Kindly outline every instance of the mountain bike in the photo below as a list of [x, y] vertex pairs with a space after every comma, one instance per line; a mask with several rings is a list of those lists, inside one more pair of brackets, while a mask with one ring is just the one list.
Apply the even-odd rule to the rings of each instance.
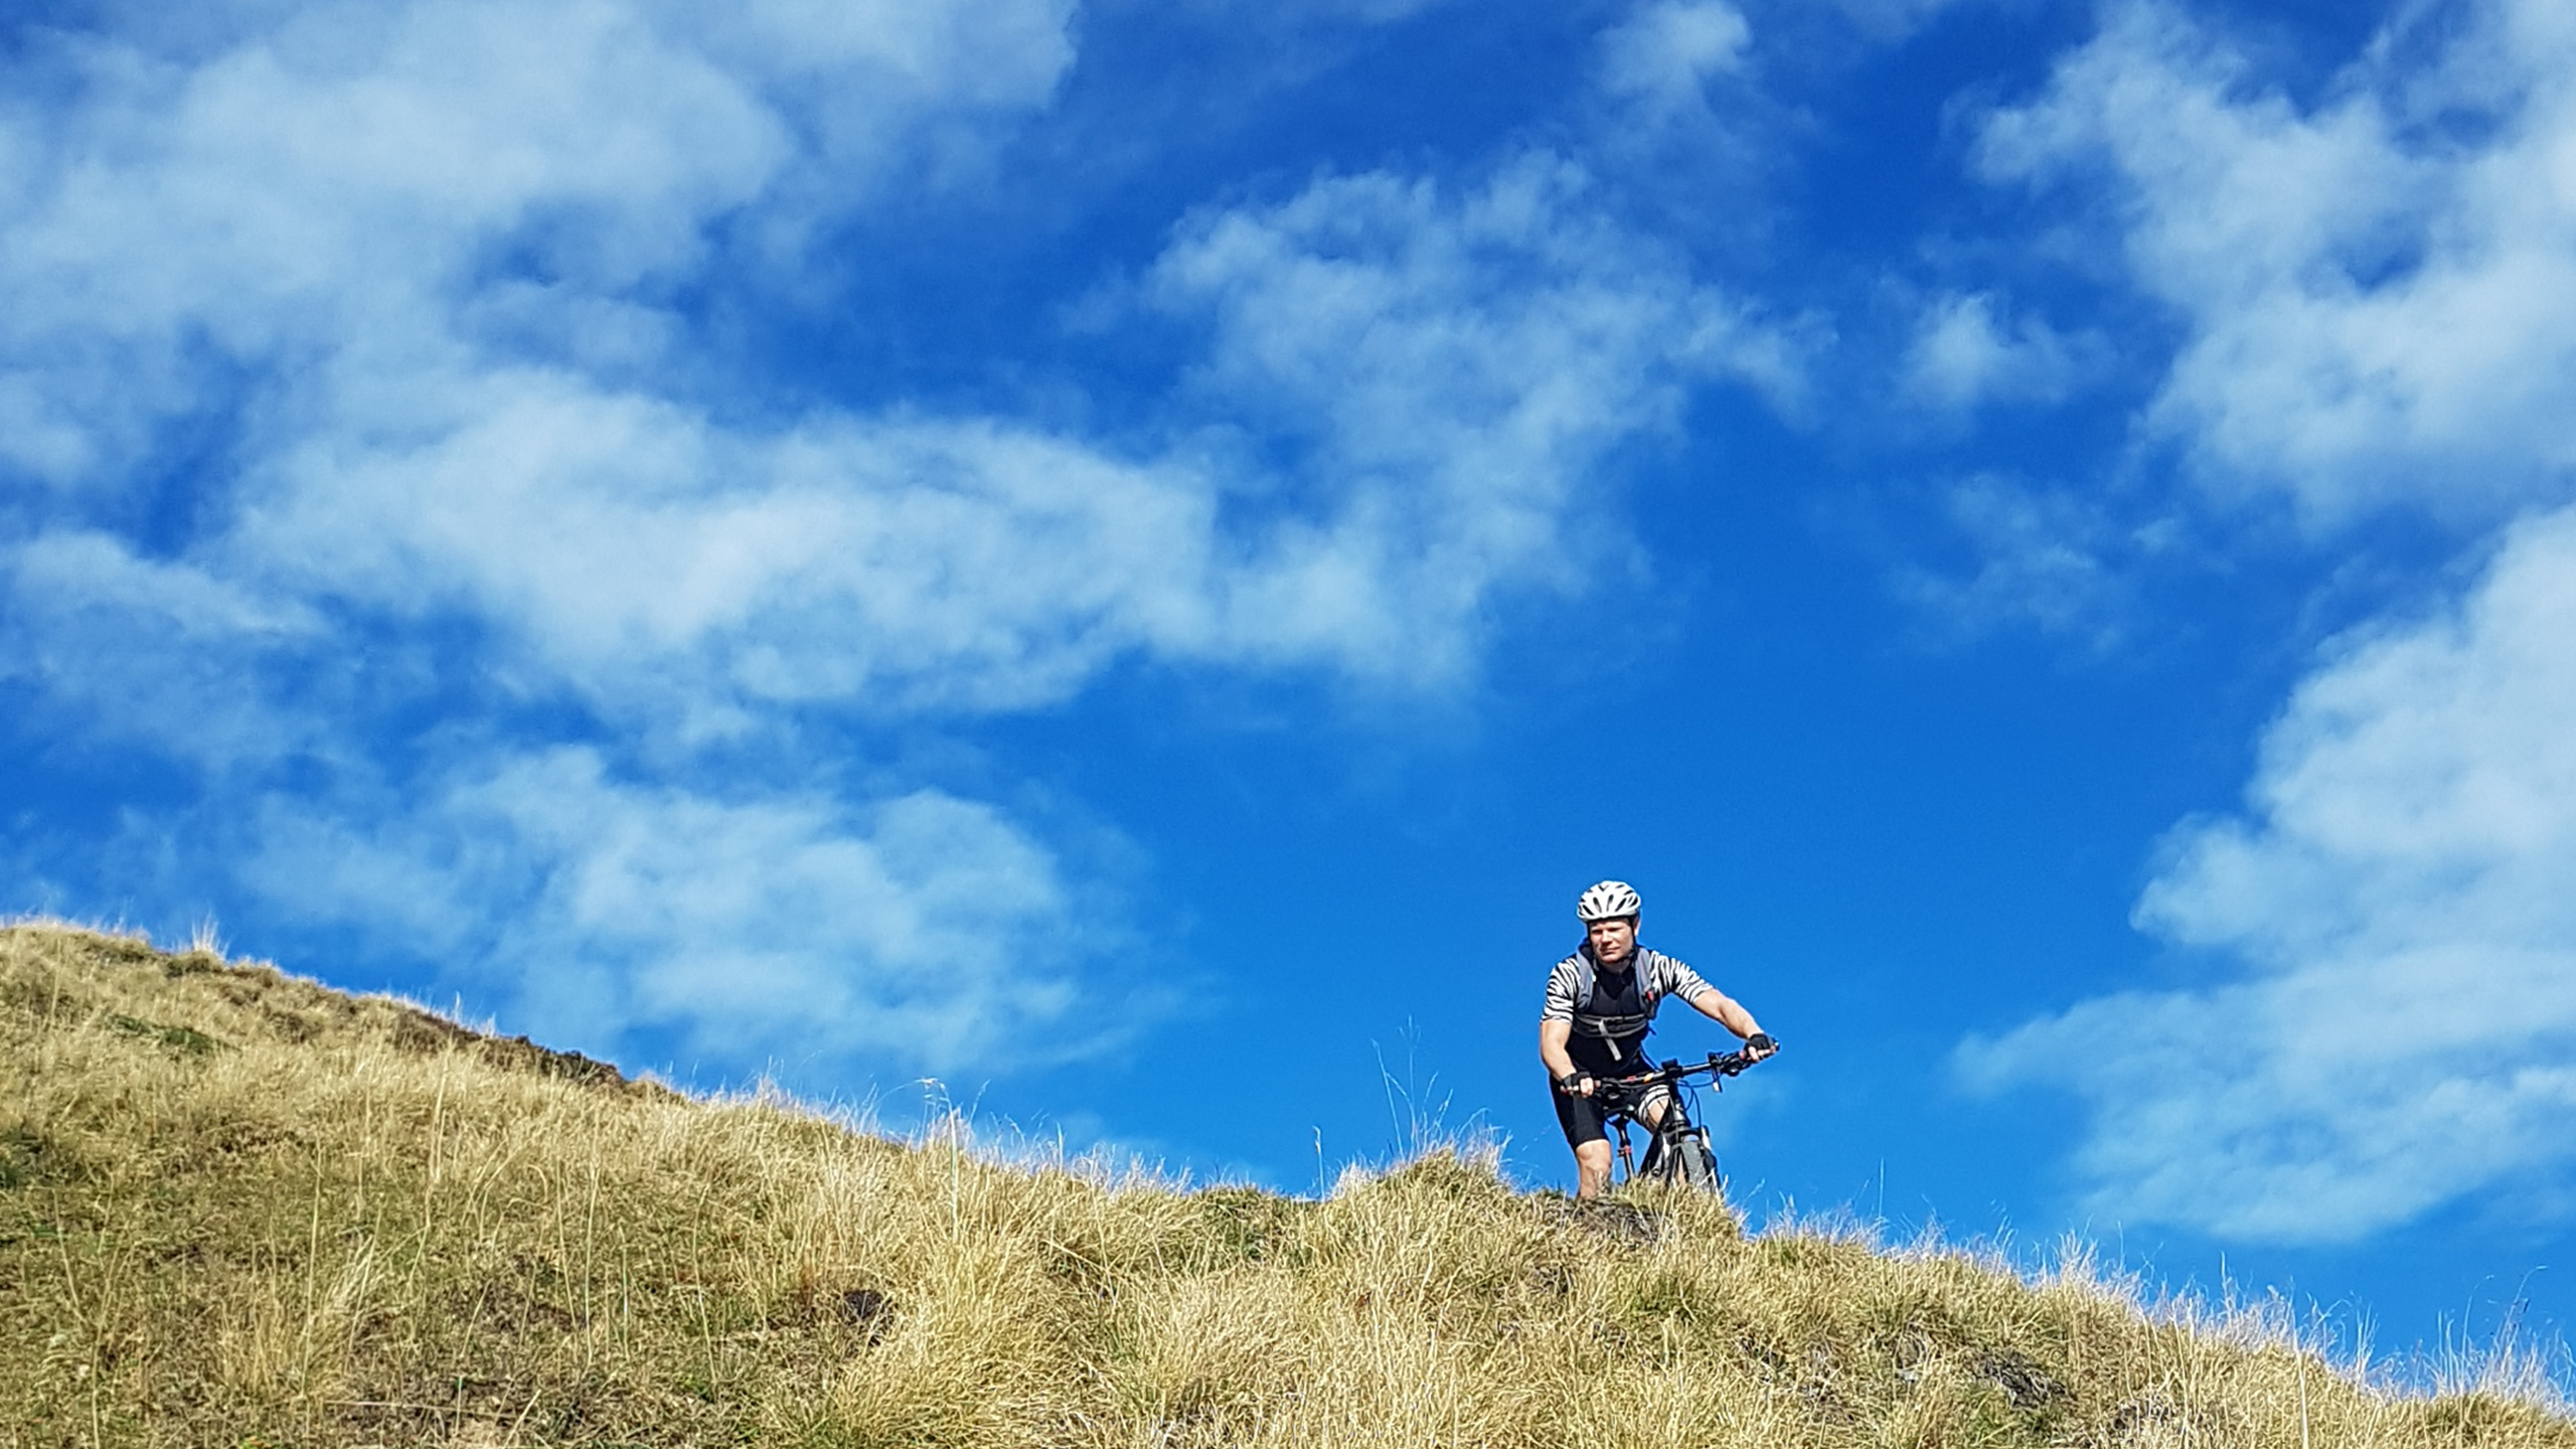
[[1628, 1128], [1632, 1121], [1646, 1125], [1624, 1108], [1613, 1109], [1608, 1120], [1617, 1134], [1624, 1181], [1646, 1180], [1686, 1185], [1697, 1190], [1719, 1193], [1724, 1185], [1705, 1128], [1692, 1120], [1695, 1097], [1692, 1080], [1705, 1075], [1709, 1091], [1723, 1091], [1723, 1079], [1738, 1075], [1759, 1061], [1745, 1049], [1728, 1054], [1710, 1053], [1705, 1061], [1689, 1064], [1670, 1059], [1655, 1071], [1608, 1080], [1623, 1089], [1622, 1100], [1637, 1103], [1655, 1086], [1668, 1088], [1662, 1123], [1648, 1128], [1649, 1141], [1642, 1165], [1633, 1159]]

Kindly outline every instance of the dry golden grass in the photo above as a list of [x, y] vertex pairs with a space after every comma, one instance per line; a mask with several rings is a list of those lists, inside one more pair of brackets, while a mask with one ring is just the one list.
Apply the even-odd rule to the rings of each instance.
[[1333, 1445], [1654, 1446], [2573, 1446], [2576, 1428], [2538, 1407], [2491, 1391], [2412, 1399], [2363, 1387], [2247, 1324], [2161, 1321], [2082, 1272], [2033, 1285], [1954, 1253], [1879, 1253], [1858, 1242], [1789, 1232], [1748, 1239], [1716, 1200], [1684, 1197], [1579, 1209], [1553, 1194], [1516, 1195], [1480, 1163], [1437, 1154], [1312, 1202], [986, 1160], [951, 1143], [894, 1144], [775, 1101], [694, 1101], [575, 1058], [478, 1036], [396, 1001], [353, 999], [259, 967], [41, 924], [0, 930], [0, 1387], [0, 1439], [9, 1444]]

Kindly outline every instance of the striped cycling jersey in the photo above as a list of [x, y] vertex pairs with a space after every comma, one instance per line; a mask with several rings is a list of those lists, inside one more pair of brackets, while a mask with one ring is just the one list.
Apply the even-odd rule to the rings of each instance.
[[1598, 969], [1586, 947], [1554, 965], [1547, 984], [1542, 1021], [1565, 1021], [1575, 1025], [1578, 1043], [1587, 1036], [1606, 1039], [1613, 1060], [1623, 1058], [1646, 1033], [1662, 998], [1673, 995], [1688, 1001], [1711, 989], [1706, 981], [1682, 961], [1639, 946], [1631, 953], [1630, 968], [1638, 987], [1638, 1016], [1608, 1016], [1618, 1008], [1594, 998]]

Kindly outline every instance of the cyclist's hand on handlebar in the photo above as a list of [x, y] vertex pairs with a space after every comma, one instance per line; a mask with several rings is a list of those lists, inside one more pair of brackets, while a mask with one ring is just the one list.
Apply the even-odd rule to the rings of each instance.
[[1759, 1061], [1777, 1053], [1779, 1045], [1768, 1033], [1757, 1032], [1746, 1039], [1744, 1050], [1752, 1060]]
[[1560, 1080], [1558, 1084], [1560, 1089], [1569, 1095], [1588, 1098], [1593, 1095], [1596, 1087], [1596, 1081], [1589, 1073], [1575, 1072]]

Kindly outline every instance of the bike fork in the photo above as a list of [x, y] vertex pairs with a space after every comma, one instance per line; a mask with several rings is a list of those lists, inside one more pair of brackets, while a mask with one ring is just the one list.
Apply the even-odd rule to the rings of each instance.
[[1613, 1117], [1612, 1124], [1619, 1138], [1619, 1155], [1622, 1167], [1623, 1180], [1633, 1180], [1635, 1172], [1627, 1121], [1623, 1118]]

